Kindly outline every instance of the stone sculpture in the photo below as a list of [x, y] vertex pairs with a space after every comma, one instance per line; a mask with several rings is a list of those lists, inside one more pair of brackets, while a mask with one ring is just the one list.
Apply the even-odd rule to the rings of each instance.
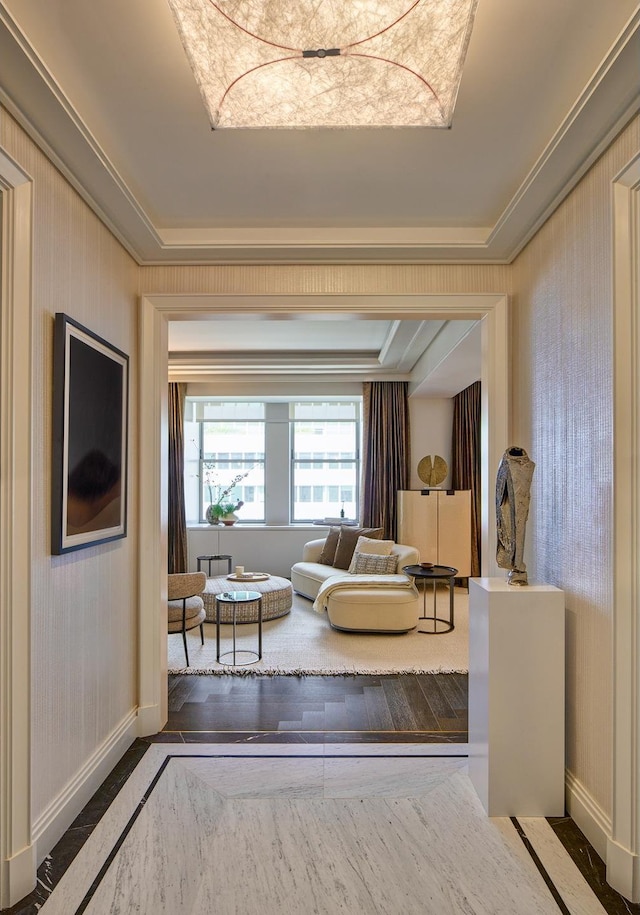
[[525, 562], [523, 558], [526, 524], [529, 511], [531, 483], [535, 466], [523, 448], [512, 446], [505, 451], [498, 468], [496, 484], [497, 544], [497, 564], [501, 568], [510, 570], [507, 578], [510, 585], [527, 585], [528, 581]]

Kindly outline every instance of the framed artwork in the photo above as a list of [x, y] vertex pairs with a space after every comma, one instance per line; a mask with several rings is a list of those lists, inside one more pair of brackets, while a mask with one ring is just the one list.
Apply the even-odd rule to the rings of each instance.
[[129, 359], [127, 355], [64, 314], [55, 314], [52, 496], [52, 554], [60, 554], [125, 537], [127, 524], [128, 375]]

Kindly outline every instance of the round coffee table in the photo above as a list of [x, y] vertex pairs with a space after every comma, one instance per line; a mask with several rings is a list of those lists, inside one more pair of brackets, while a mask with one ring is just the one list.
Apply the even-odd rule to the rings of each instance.
[[[418, 629], [418, 632], [425, 634], [444, 634], [454, 630], [454, 581], [459, 569], [451, 567], [435, 565], [427, 570], [420, 565], [410, 565], [403, 567], [403, 571], [414, 578], [414, 580], [421, 579], [423, 583], [423, 614], [419, 619], [431, 621], [433, 629]], [[438, 580], [448, 581], [449, 587], [449, 619], [437, 617], [436, 612], [436, 589]], [[426, 612], [426, 590], [427, 581], [431, 581], [433, 585], [433, 615], [427, 616]], [[439, 622], [444, 628], [438, 628]]]
[[[287, 578], [271, 575], [264, 581], [233, 581], [224, 576], [209, 578], [202, 596], [206, 615], [205, 622], [216, 622], [216, 595], [225, 592], [251, 590], [260, 594], [262, 598], [262, 607], [263, 621], [271, 620], [288, 614], [292, 608], [293, 592], [291, 583]], [[250, 623], [258, 621], [258, 602], [256, 598], [254, 601], [241, 604], [236, 608], [237, 624]], [[225, 604], [221, 608], [221, 623], [232, 623], [232, 608]]]

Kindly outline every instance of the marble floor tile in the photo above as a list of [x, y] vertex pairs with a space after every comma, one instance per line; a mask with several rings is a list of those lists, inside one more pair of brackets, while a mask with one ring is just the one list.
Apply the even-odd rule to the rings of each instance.
[[[187, 915], [210, 912], [279, 915], [358, 913], [377, 915], [486, 915], [596, 915], [600, 912], [566, 852], [539, 822], [487, 818], [467, 776], [465, 759], [429, 754], [412, 745], [389, 746], [213, 745], [152, 744], [40, 911], [47, 915], [129, 915]], [[537, 863], [518, 831], [526, 830], [531, 844], [540, 848]]]
[[346, 759], [325, 759], [324, 792], [325, 797], [345, 798], [354, 797], [396, 797], [413, 798], [429, 794], [433, 789], [449, 779], [454, 772], [467, 769], [467, 760], [438, 757], [429, 759], [417, 758], [395, 759], [393, 765], [385, 758], [376, 759], [362, 757]]
[[591, 890], [587, 882], [576, 867], [546, 819], [540, 818], [519, 817], [518, 822], [533, 846], [543, 866], [559, 890], [561, 896], [573, 915], [605, 915], [606, 911]]
[[288, 798], [305, 797], [322, 797], [324, 788], [324, 768], [325, 762], [322, 757], [307, 759], [236, 758], [234, 766], [230, 766], [227, 758], [211, 759], [185, 757], [179, 764], [191, 771], [225, 798], [243, 798], [247, 799], [284, 797]]

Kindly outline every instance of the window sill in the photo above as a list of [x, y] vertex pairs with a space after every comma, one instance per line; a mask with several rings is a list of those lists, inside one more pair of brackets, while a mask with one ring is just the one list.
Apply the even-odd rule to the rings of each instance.
[[218, 531], [244, 531], [248, 530], [255, 531], [266, 531], [273, 530], [277, 531], [288, 530], [294, 531], [311, 530], [317, 530], [325, 525], [315, 525], [311, 522], [306, 522], [291, 524], [272, 525], [256, 522], [239, 522], [234, 525], [212, 525], [205, 523], [187, 522], [187, 530], [201, 531], [205, 530]]

